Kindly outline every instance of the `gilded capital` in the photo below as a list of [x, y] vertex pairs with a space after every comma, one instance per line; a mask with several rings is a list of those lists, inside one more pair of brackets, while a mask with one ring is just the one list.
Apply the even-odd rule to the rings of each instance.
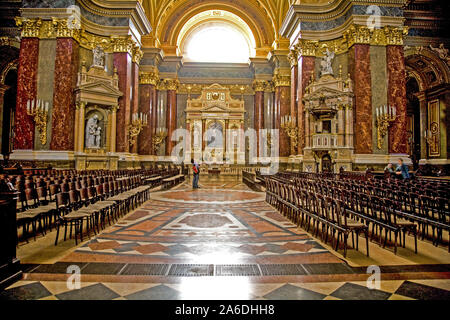
[[404, 39], [404, 38], [408, 33], [408, 27], [390, 27], [386, 26], [383, 30], [384, 30], [386, 41], [386, 45], [403, 45]]
[[290, 75], [286, 75], [276, 74], [275, 76], [274, 74], [273, 81], [274, 87], [289, 87], [291, 86], [291, 82]]
[[158, 74], [154, 72], [140, 72], [139, 75], [139, 83], [142, 84], [147, 84], [154, 85], [156, 86], [158, 84], [159, 78]]
[[51, 21], [52, 29], [54, 30], [47, 30], [49, 36], [52, 32], [56, 37], [67, 38], [76, 38], [78, 41], [79, 35], [79, 29], [69, 27], [68, 23], [68, 19], [64, 19], [52, 18], [52, 23]]
[[269, 85], [268, 82], [269, 81], [261, 80], [254, 80], [252, 86], [254, 91], [265, 91], [266, 87]]
[[132, 61], [135, 63], [139, 64], [143, 56], [143, 52], [139, 46], [137, 45], [135, 45], [133, 49], [132, 56]]
[[359, 25], [351, 25], [344, 33], [344, 37], [346, 38], [347, 42], [347, 44], [349, 48], [355, 44], [370, 44], [372, 32], [371, 31], [368, 27]]
[[291, 66], [291, 67], [299, 65], [298, 64], [298, 54], [297, 50], [290, 50], [290, 51], [287, 57], [290, 62]]
[[295, 47], [297, 52], [297, 56], [316, 56], [317, 53], [319, 48], [319, 43], [320, 42], [311, 40], [299, 39], [299, 40]]
[[39, 37], [40, 35], [40, 31], [42, 24], [42, 20], [39, 18], [33, 19], [29, 19], [20, 17], [16, 17], [15, 20], [17, 26], [21, 32], [21, 36], [24, 37]]
[[130, 36], [123, 37], [121, 36], [111, 36], [110, 39], [110, 46], [109, 51], [114, 52], [126, 52], [130, 54], [131, 55], [133, 55], [134, 49], [134, 45], [133, 41]]
[[166, 79], [164, 80], [165, 84], [166, 90], [174, 90], [174, 91], [178, 90], [180, 84], [178, 79]]

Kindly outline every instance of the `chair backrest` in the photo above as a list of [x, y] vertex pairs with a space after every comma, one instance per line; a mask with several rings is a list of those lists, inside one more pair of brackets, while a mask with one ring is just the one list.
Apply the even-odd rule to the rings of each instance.
[[67, 208], [69, 205], [69, 197], [68, 193], [62, 192], [55, 194], [56, 201], [56, 205], [57, 209], [61, 209], [62, 207]]

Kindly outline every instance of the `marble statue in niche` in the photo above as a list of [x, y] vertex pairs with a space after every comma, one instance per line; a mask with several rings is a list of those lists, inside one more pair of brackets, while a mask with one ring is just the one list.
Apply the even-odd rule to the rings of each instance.
[[96, 67], [105, 68], [105, 55], [104, 51], [100, 45], [97, 45], [93, 50], [93, 66]]
[[86, 148], [91, 149], [97, 149], [101, 148], [102, 142], [102, 128], [100, 124], [99, 118], [100, 117], [96, 114], [89, 118], [86, 124], [85, 140]]
[[323, 57], [320, 63], [321, 69], [321, 76], [326, 75], [328, 74], [333, 75], [332, 62], [334, 60], [335, 54], [334, 52], [330, 52], [328, 48], [327, 47], [325, 57]]

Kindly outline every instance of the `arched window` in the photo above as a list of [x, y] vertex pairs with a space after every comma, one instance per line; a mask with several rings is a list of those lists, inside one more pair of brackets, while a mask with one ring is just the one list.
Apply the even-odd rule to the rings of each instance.
[[249, 59], [251, 51], [249, 44], [245, 36], [238, 30], [232, 26], [225, 23], [214, 23], [204, 27], [200, 27], [192, 33], [186, 45], [186, 57], [189, 61], [206, 62], [246, 63]]

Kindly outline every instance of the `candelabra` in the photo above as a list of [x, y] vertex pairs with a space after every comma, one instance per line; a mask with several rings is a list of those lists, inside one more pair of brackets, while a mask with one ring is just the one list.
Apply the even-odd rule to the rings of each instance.
[[40, 135], [40, 141], [42, 145], [45, 145], [47, 141], [47, 123], [48, 117], [49, 103], [38, 99], [39, 100], [27, 100], [27, 114], [32, 117], [38, 131]]
[[155, 152], [156, 152], [167, 136], [167, 129], [165, 128], [158, 128], [155, 134], [152, 139], [152, 145]]
[[148, 116], [147, 114], [139, 113], [140, 114], [136, 113], [132, 114], [132, 120], [129, 126], [129, 140], [130, 146], [134, 145], [136, 142], [137, 137], [143, 129], [143, 128], [147, 126], [148, 122]]
[[295, 149], [297, 145], [298, 137], [298, 128], [296, 124], [295, 118], [293, 118], [289, 115], [287, 115], [281, 118], [281, 127], [286, 133], [290, 139], [291, 147], [291, 154], [295, 154]]
[[397, 117], [396, 112], [396, 107], [384, 105], [376, 108], [376, 113], [377, 135], [377, 145], [378, 149], [382, 149], [383, 142], [384, 136], [388, 133], [388, 129], [391, 123], [395, 121]]

